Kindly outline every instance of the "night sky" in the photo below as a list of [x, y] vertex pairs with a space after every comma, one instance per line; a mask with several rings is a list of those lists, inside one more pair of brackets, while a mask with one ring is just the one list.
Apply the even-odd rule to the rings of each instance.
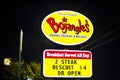
[[[91, 0], [69, 0], [65, 1], [59, 0], [37, 1], [33, 0], [35, 1], [20, 1], [16, 2], [12, 1], [6, 1], [2, 2], [1, 11], [2, 23], [0, 29], [1, 44], [0, 49], [0, 57], [1, 61], [0, 63], [3, 64], [2, 60], [3, 61], [4, 57], [10, 57], [14, 60], [18, 60], [19, 48], [19, 41], [20, 29], [24, 30], [23, 31], [23, 46], [22, 57], [25, 61], [26, 62], [34, 61], [35, 60], [42, 61], [42, 54], [45, 49], [62, 49], [67, 48], [73, 50], [80, 50], [80, 48], [98, 39], [96, 42], [85, 47], [83, 50], [87, 50], [91, 49], [92, 54], [93, 58], [93, 76], [89, 79], [96, 80], [115, 80], [119, 79], [120, 80], [120, 65], [119, 59], [120, 53], [119, 49], [120, 47], [119, 43], [120, 39], [120, 7], [119, 3], [115, 0], [106, 2], [105, 1]], [[83, 14], [90, 19], [93, 24], [94, 28], [94, 31], [92, 37], [86, 42], [85, 43], [74, 46], [65, 46], [57, 44], [53, 42], [46, 38], [42, 32], [41, 27], [42, 20], [49, 14], [53, 12], [60, 10], [71, 10], [82, 13]], [[100, 40], [100, 37], [104, 37], [102, 38]]]

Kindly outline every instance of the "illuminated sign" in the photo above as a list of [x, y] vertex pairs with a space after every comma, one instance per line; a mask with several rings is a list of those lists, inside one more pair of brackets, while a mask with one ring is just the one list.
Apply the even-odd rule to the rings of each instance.
[[10, 58], [4, 58], [4, 65], [9, 66], [11, 64], [11, 60], [13, 59]]
[[92, 75], [92, 55], [90, 51], [78, 50], [60, 50], [46, 49], [43, 54], [43, 75], [46, 77], [66, 77], [70, 78], [71, 76], [71, 78], [76, 77], [91, 77]]
[[56, 43], [63, 45], [75, 45], [80, 44], [86, 41], [92, 36], [93, 32], [93, 26], [90, 20], [85, 16], [79, 13], [74, 11], [62, 10], [61, 11], [57, 11], [52, 13], [45, 17], [42, 23], [41, 27], [44, 34], [47, 38]]

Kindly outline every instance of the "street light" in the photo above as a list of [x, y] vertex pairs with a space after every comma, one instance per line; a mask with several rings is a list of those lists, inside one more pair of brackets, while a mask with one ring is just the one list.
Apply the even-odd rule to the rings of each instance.
[[9, 66], [11, 65], [12, 59], [13, 58], [4, 58], [4, 65]]

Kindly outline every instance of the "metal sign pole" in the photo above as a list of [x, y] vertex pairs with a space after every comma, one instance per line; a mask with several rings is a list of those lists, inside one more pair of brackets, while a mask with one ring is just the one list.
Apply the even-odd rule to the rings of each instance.
[[20, 42], [19, 46], [20, 44], [19, 49], [19, 64], [18, 77], [19, 79], [17, 80], [21, 80], [20, 69], [21, 71], [21, 58], [22, 46], [23, 36], [23, 32], [21, 28], [20, 35]]

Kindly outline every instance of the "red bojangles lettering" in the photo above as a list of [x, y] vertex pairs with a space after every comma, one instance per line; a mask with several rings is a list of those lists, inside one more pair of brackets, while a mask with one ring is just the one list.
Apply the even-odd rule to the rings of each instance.
[[54, 32], [55, 33], [57, 33], [59, 30], [60, 28], [64, 34], [65, 32], [66, 34], [67, 30], [72, 31], [74, 30], [76, 34], [79, 34], [81, 31], [89, 33], [88, 32], [90, 31], [89, 28], [88, 20], [85, 20], [85, 24], [84, 25], [82, 24], [80, 19], [78, 19], [78, 26], [76, 26], [73, 24], [68, 23], [66, 18], [64, 17], [63, 16], [62, 22], [56, 22], [54, 18], [52, 17], [51, 17], [46, 20], [47, 22], [50, 26]]

